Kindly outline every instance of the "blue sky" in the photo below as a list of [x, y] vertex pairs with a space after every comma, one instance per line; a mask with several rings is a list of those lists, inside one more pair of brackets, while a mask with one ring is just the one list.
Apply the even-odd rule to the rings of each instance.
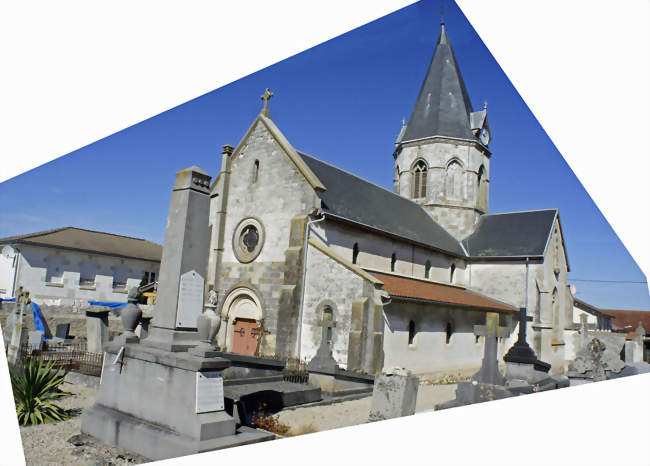
[[[440, 32], [439, 2], [435, 0], [415, 4], [94, 143], [22, 175], [0, 184], [0, 202], [7, 207], [0, 221], [0, 237], [69, 225], [145, 238], [162, 243], [174, 172], [195, 164], [215, 177], [220, 167], [220, 149], [223, 144], [237, 144], [261, 108], [260, 95], [267, 86], [276, 94], [270, 101], [271, 117], [295, 147], [387, 188], [392, 189], [394, 141], [400, 129], [402, 117], [409, 117]], [[492, 139], [490, 212], [497, 212], [559, 207], [571, 268], [570, 281], [576, 285], [578, 297], [602, 308], [650, 309], [650, 300], [645, 283], [586, 282], [582, 280], [641, 282], [647, 280], [456, 5], [446, 3], [445, 25], [475, 110], [487, 100]]]

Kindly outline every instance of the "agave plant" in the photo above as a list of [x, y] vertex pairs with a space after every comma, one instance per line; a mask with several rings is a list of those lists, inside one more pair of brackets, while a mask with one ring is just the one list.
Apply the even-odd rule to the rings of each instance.
[[23, 425], [31, 425], [55, 422], [68, 419], [69, 415], [59, 406], [52, 402], [59, 397], [70, 394], [59, 389], [60, 384], [64, 382], [65, 372], [62, 368], [54, 369], [52, 360], [44, 366], [42, 359], [28, 359], [19, 369], [10, 368], [12, 387], [19, 423]]

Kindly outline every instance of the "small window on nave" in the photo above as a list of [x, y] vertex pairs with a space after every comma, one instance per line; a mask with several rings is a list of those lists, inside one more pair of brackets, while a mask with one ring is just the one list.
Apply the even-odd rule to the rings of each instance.
[[456, 266], [454, 265], [456, 264], [451, 264], [450, 269], [450, 277], [449, 281], [452, 285], [454, 283]]
[[430, 278], [431, 263], [430, 260], [427, 260], [425, 264], [425, 278], [428, 279]]
[[358, 243], [355, 243], [353, 247], [353, 251], [352, 262], [353, 264], [357, 264], [358, 256], [359, 252], [359, 248]]
[[391, 257], [391, 272], [395, 272], [396, 263], [397, 259], [396, 257], [396, 253], [393, 253]]
[[446, 326], [446, 344], [449, 344], [452, 336], [453, 334], [453, 326], [451, 322], [448, 322]]
[[415, 335], [415, 324], [413, 320], [409, 320], [408, 333], [408, 344], [411, 345], [413, 344]]
[[413, 188], [413, 199], [421, 198], [425, 198], [427, 191], [427, 167], [424, 161], [420, 160], [415, 164], [413, 171]]

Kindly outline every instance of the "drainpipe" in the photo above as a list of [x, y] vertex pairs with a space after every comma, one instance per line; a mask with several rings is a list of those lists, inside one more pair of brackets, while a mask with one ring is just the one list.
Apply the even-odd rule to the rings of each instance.
[[299, 361], [300, 360], [301, 354], [301, 347], [302, 325], [304, 301], [306, 284], [305, 282], [307, 267], [307, 252], [309, 235], [311, 227], [314, 224], [325, 220], [325, 216], [319, 208], [316, 215], [321, 217], [307, 222], [303, 250], [303, 266], [302, 281], [300, 305], [299, 311], [298, 324], [297, 346], [295, 353]]
[[224, 145], [222, 148], [222, 161], [223, 183], [223, 189], [221, 194], [220, 205], [218, 214], [219, 218], [218, 225], [215, 226], [218, 228], [218, 235], [217, 248], [213, 272], [214, 272], [214, 289], [217, 293], [221, 284], [220, 272], [223, 259], [225, 227], [226, 222], [227, 208], [231, 170], [232, 156], [234, 149], [231, 145]]
[[527, 310], [528, 306], [528, 292], [529, 272], [529, 257], [526, 257], [526, 263], [525, 284], [525, 289], [524, 306]]

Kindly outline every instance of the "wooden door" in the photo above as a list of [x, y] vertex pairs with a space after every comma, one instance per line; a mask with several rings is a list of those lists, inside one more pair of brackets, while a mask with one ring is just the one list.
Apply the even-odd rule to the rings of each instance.
[[254, 356], [258, 345], [258, 325], [255, 319], [241, 319], [237, 318], [234, 323], [232, 352], [238, 354]]

